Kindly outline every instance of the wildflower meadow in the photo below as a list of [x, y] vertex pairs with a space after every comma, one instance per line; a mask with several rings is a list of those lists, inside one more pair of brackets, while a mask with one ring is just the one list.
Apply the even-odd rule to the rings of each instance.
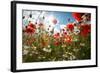
[[63, 61], [80, 60], [84, 60], [91, 59], [91, 25], [91, 14], [89, 13], [71, 12], [64, 12], [52, 11], [48, 11], [30, 10], [23, 10], [22, 19], [22, 60], [24, 63], [31, 62], [38, 62], [55, 61]]

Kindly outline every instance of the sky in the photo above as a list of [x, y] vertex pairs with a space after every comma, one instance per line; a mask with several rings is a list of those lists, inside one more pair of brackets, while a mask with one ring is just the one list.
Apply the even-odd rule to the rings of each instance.
[[[51, 27], [51, 31], [53, 27], [54, 27], [57, 32], [59, 32], [62, 26], [63, 27], [67, 25], [67, 24], [75, 21], [75, 20], [72, 16], [72, 12], [65, 12], [51, 11], [43, 11], [29, 10], [23, 10], [23, 16], [25, 16], [24, 20], [23, 21], [23, 25], [25, 25], [25, 27], [28, 23], [28, 21], [32, 21], [33, 23], [38, 22], [36, 23], [44, 22], [42, 23], [46, 24], [47, 29], [50, 24]], [[54, 25], [53, 20], [57, 20], [57, 23], [55, 24]], [[32, 14], [32, 18], [29, 17], [30, 14]], [[45, 17], [44, 19], [42, 18]], [[49, 26], [49, 28], [50, 28], [50, 27]]]
[[[75, 21], [76, 20], [72, 17], [72, 13], [70, 12], [52, 12], [52, 13], [60, 22], [60, 24], [65, 24], [66, 26], [67, 23]], [[70, 21], [67, 20], [70, 19]]]
[[72, 13], [70, 12], [51, 12], [52, 15], [59, 21], [58, 25], [55, 26], [59, 29], [60, 29], [60, 25], [67, 25], [67, 24], [75, 21], [76, 20], [72, 17]]

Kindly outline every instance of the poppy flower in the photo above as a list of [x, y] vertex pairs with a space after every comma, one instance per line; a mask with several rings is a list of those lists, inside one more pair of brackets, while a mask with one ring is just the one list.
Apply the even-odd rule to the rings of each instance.
[[30, 23], [27, 25], [35, 29], [36, 29], [36, 28], [35, 24], [31, 23]]
[[57, 34], [53, 34], [55, 35], [53, 36], [55, 39], [59, 39], [60, 38], [60, 34], [59, 33], [55, 33]]
[[31, 34], [35, 32], [36, 28], [36, 26], [34, 24], [30, 23], [29, 23], [27, 27], [26, 25], [26, 29], [24, 31], [28, 33], [32, 33]]
[[68, 35], [64, 38], [64, 42], [71, 43], [72, 41], [72, 37]]
[[74, 17], [77, 21], [81, 21], [82, 20], [81, 16], [82, 18], [83, 13], [78, 13], [74, 12], [73, 14], [72, 12], [73, 19]]
[[60, 42], [56, 41], [57, 42], [54, 42], [55, 47], [56, 46], [60, 45]]
[[91, 31], [91, 25], [89, 24], [90, 25], [86, 24], [83, 24], [85, 25], [81, 25], [80, 29], [81, 29], [80, 35], [86, 37]]
[[31, 28], [33, 27], [27, 26], [26, 31], [27, 33], [31, 33], [31, 34], [35, 32], [35, 29]]
[[74, 25], [70, 23], [68, 24], [67, 25], [67, 29], [69, 29], [71, 31], [75, 30], [74, 29]]

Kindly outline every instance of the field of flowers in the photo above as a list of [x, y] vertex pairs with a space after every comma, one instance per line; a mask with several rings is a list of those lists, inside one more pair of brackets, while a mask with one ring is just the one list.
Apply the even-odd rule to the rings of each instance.
[[[73, 18], [78, 22], [70, 22], [70, 19], [67, 20], [69, 20], [69, 24], [68, 22], [61, 30], [60, 28], [60, 32], [58, 32], [54, 33], [54, 28], [50, 31], [49, 32], [47, 31], [51, 26], [46, 30], [45, 28], [45, 24], [41, 22], [42, 23], [32, 23], [30, 20], [27, 25], [26, 24], [24, 29], [23, 27], [22, 46], [22, 61], [26, 63], [27, 62], [38, 62], [55, 61], [62, 61], [77, 60], [81, 60], [90, 59], [91, 57], [91, 25], [90, 23], [91, 19], [91, 15], [88, 13], [72, 13]], [[52, 22], [56, 25], [57, 21], [55, 18]], [[32, 16], [31, 14], [30, 17]], [[24, 16], [23, 18], [25, 18]], [[44, 20], [44, 17], [43, 18]]]

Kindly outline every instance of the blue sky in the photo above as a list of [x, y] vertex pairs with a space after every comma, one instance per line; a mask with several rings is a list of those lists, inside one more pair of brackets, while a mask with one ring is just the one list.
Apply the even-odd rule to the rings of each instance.
[[[52, 12], [53, 15], [59, 20], [59, 24], [65, 24], [65, 25], [70, 22], [74, 22], [76, 20], [72, 17], [72, 13], [70, 12]], [[70, 19], [70, 21], [67, 20]]]
[[[23, 25], [27, 25], [27, 21], [30, 20], [29, 16], [32, 12], [32, 14], [33, 18], [31, 20], [34, 21], [39, 18], [37, 18], [40, 14], [40, 16], [44, 15], [42, 16], [47, 17], [46, 20], [47, 21], [49, 21], [49, 19], [52, 23], [52, 20], [48, 17], [52, 16], [59, 22], [56, 24], [55, 25], [54, 29], [55, 28], [59, 30], [61, 29], [60, 25], [67, 25], [67, 24], [75, 21], [75, 20], [72, 15], [72, 12], [66, 12], [52, 11], [40, 11], [36, 10], [38, 11], [31, 10], [27, 10], [29, 11], [25, 10], [23, 13], [23, 16], [25, 16], [29, 18], [25, 19], [26, 20], [22, 22], [26, 24]], [[43, 19], [40, 19], [40, 21], [43, 21]], [[50, 25], [52, 24], [50, 23], [49, 23]]]
[[[52, 11], [43, 11], [41, 12], [45, 12], [46, 17], [47, 16], [52, 15], [59, 21], [59, 24], [64, 24], [65, 25], [70, 22], [74, 22], [75, 20], [72, 16], [72, 12], [66, 12]], [[23, 16], [28, 16], [33, 12], [32, 16], [35, 16], [37, 19], [37, 17], [40, 13], [41, 11], [36, 10], [38, 11], [36, 11], [32, 10], [34, 11], [30, 10], [26, 10], [23, 12]], [[70, 19], [70, 21], [67, 20]]]
[[75, 20], [72, 16], [72, 12], [61, 12], [54, 11], [46, 13], [49, 15], [53, 15], [59, 22], [55, 27], [55, 28], [60, 29], [60, 25], [66, 25], [71, 22], [74, 22]]

